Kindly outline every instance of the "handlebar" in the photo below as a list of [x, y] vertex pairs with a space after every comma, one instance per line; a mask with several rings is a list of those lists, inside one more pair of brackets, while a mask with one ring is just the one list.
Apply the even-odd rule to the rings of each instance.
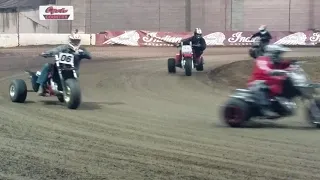
[[289, 68], [289, 70], [285, 70], [275, 69], [270, 71], [269, 74], [272, 76], [281, 76], [286, 75], [300, 69], [300, 65], [299, 64], [303, 62], [295, 61], [293, 62], [292, 63]]
[[290, 71], [282, 70], [272, 70], [268, 73], [272, 76], [281, 76], [285, 75]]
[[[197, 45], [193, 44], [192, 43], [192, 47], [201, 47], [201, 44], [195, 44]], [[182, 46], [180, 42], [178, 45], [177, 43], [177, 47], [181, 47]]]
[[51, 57], [53, 57], [53, 54], [41, 53], [39, 56], [46, 58]]

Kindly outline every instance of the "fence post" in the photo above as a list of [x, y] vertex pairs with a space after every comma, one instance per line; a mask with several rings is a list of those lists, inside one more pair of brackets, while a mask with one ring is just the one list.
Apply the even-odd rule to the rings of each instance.
[[233, 31], [233, 0], [231, 0], [230, 3], [230, 30]]
[[161, 0], [158, 0], [158, 12], [159, 14], [158, 19], [158, 31], [161, 31]]
[[219, 2], [224, 2], [224, 12], [225, 10], [224, 15], [224, 19], [225, 27], [225, 31], [227, 31], [227, 0], [223, 1], [221, 1]]
[[314, 25], [314, 2], [316, 1], [312, 0], [309, 0], [309, 29], [313, 29], [315, 28]]
[[186, 0], [185, 3], [185, 19], [186, 31], [191, 31], [191, 0]]
[[289, 0], [289, 15], [288, 19], [289, 23], [288, 26], [289, 24], [288, 30], [290, 33], [291, 29], [291, 0]]
[[90, 45], [92, 45], [92, 35], [91, 31], [92, 33], [91, 27], [92, 29], [92, 0], [89, 0], [89, 4], [90, 2], [89, 7], [89, 26], [90, 40]]
[[17, 7], [17, 34], [18, 42], [18, 46], [20, 46], [20, 0]]

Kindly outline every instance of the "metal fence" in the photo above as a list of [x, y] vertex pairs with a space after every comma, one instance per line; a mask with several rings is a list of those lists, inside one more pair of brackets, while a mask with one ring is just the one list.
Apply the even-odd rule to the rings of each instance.
[[72, 29], [76, 28], [86, 33], [96, 33], [108, 30], [130, 30], [134, 29], [160, 31], [189, 31], [196, 27], [200, 27], [205, 31], [255, 31], [262, 24], [267, 24], [270, 30], [279, 31], [300, 31], [320, 28], [320, 20], [317, 18], [320, 14], [316, 9], [320, 9], [320, 0], [56, 0], [56, 5], [74, 5], [75, 15], [74, 21], [39, 21], [38, 10], [23, 8], [18, 7], [14, 9], [2, 9], [0, 15], [0, 27], [2, 33], [70, 33]]

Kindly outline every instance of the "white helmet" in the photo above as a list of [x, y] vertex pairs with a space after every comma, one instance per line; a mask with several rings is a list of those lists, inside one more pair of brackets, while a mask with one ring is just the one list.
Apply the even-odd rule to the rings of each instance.
[[285, 47], [281, 45], [276, 45], [272, 44], [274, 45], [269, 45], [265, 46], [264, 51], [265, 49], [265, 56], [269, 56], [274, 63], [277, 63], [281, 61], [282, 60], [281, 55], [286, 52], [290, 52], [292, 50], [289, 48]]
[[69, 35], [68, 39], [69, 43], [68, 41], [69, 44], [75, 51], [80, 47], [81, 43], [81, 38], [79, 34], [78, 35], [78, 30], [74, 30], [76, 31], [70, 35]]
[[202, 30], [199, 28], [195, 28], [194, 32], [194, 36], [198, 38], [202, 37]]
[[260, 33], [264, 34], [265, 33], [267, 32], [267, 26], [265, 25], [261, 25], [259, 28]]

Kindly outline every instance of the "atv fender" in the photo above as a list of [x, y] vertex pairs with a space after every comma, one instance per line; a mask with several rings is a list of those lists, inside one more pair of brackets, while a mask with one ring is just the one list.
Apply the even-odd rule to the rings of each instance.
[[252, 92], [252, 91], [245, 89], [236, 89], [234, 93], [228, 97], [244, 100], [242, 101], [253, 103], [255, 102], [254, 96]]

